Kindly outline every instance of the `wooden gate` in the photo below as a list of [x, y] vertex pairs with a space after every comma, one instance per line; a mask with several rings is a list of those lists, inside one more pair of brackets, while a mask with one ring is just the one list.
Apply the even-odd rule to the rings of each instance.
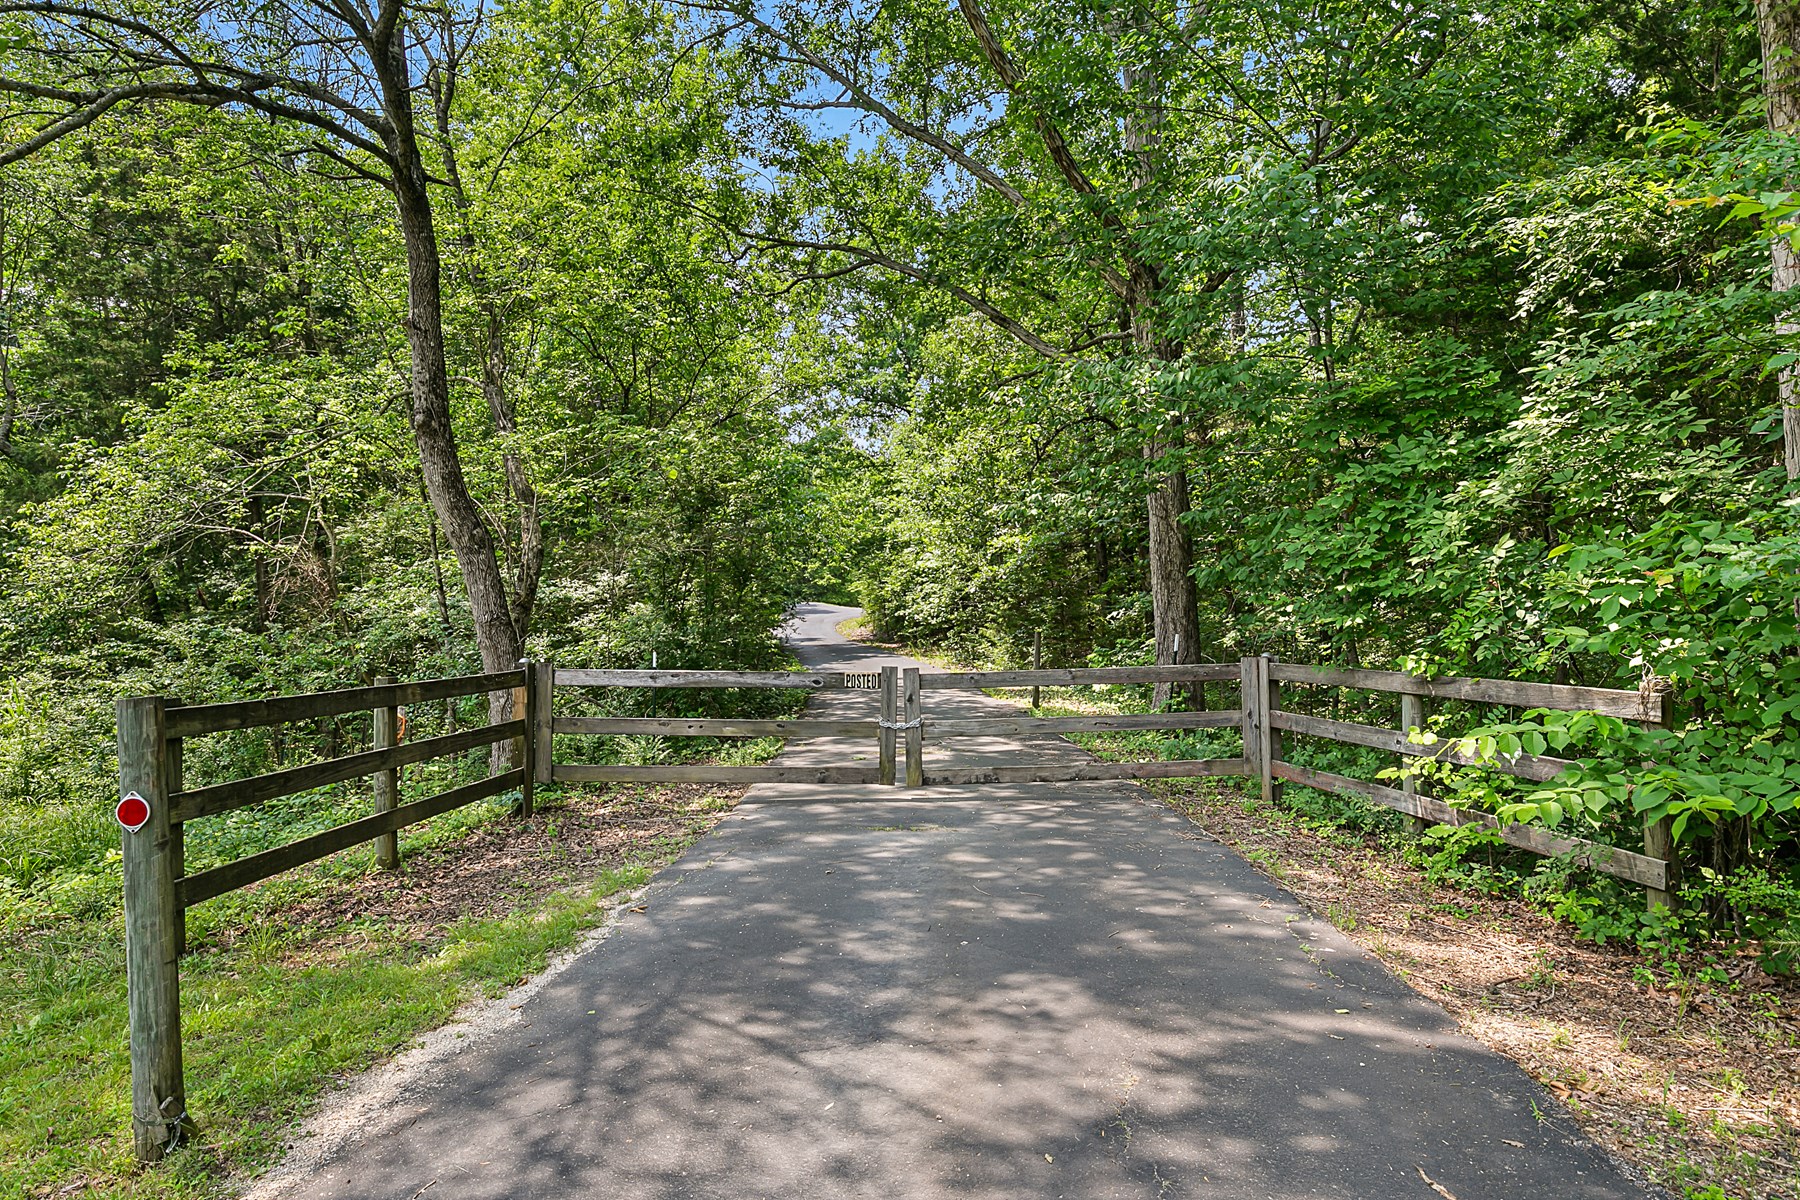
[[[556, 669], [544, 663], [538, 678], [541, 695], [535, 711], [538, 724], [536, 775], [540, 781], [599, 782], [641, 782], [894, 784], [895, 780], [897, 667], [873, 672], [773, 672]], [[880, 693], [881, 718], [875, 720], [634, 718], [554, 716], [554, 687], [661, 689], [737, 689], [874, 690]], [[558, 764], [553, 761], [553, 741], [556, 734], [617, 735], [734, 738], [769, 737], [868, 737], [876, 740], [878, 766], [871, 768], [847, 766], [773, 766]]]

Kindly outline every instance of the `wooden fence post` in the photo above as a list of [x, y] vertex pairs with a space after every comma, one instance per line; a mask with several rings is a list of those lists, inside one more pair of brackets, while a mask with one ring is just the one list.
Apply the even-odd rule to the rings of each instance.
[[1279, 707], [1280, 695], [1279, 684], [1272, 679], [1270, 665], [1275, 659], [1265, 654], [1258, 659], [1258, 678], [1262, 700], [1262, 726], [1259, 741], [1259, 769], [1261, 777], [1264, 803], [1278, 804], [1282, 801], [1283, 782], [1273, 774], [1273, 762], [1281, 758], [1282, 743], [1281, 734], [1272, 724], [1271, 715]]
[[159, 697], [130, 697], [117, 700], [120, 795], [138, 794], [148, 805], [148, 819], [136, 832], [122, 831], [124, 906], [134, 1148], [140, 1161], [155, 1162], [184, 1138], [187, 1126], [181, 1051], [177, 931], [181, 916], [166, 773], [165, 701]]
[[524, 729], [519, 740], [518, 764], [522, 770], [521, 795], [519, 815], [527, 819], [534, 814], [536, 771], [535, 773], [537, 724], [535, 708], [538, 694], [537, 679], [540, 665], [528, 659], [520, 661], [524, 676], [524, 685], [515, 690], [515, 717], [523, 721]]
[[534, 763], [529, 765], [537, 784], [544, 785], [552, 782], [553, 751], [553, 693], [555, 670], [553, 661], [544, 661], [536, 664], [532, 718], [537, 728], [533, 741]]
[[905, 729], [905, 783], [908, 788], [923, 787], [923, 732], [920, 724], [921, 714], [920, 671], [915, 667], [907, 667], [903, 674], [903, 705]]
[[[1040, 670], [1042, 661], [1042, 636], [1041, 631], [1034, 631], [1032, 659], [1032, 670]], [[1034, 711], [1040, 707], [1041, 699], [1039, 686], [1035, 684], [1031, 687], [1030, 706]]]
[[1261, 658], [1244, 656], [1240, 661], [1240, 711], [1246, 771], [1254, 777], [1260, 774], [1263, 760], [1262, 741], [1264, 722], [1262, 708], [1264, 697], [1260, 681]]
[[[1660, 905], [1672, 912], [1675, 907], [1680, 880], [1680, 867], [1671, 818], [1666, 816], [1644, 822], [1644, 853], [1648, 856], [1664, 860], [1666, 867], [1665, 888], [1645, 887], [1646, 912], [1652, 912]], [[1640, 721], [1640, 726], [1647, 730], [1665, 728], [1669, 725], [1667, 710], [1669, 696], [1658, 692], [1655, 677], [1647, 677], [1640, 690], [1646, 712], [1652, 700], [1658, 701], [1657, 718]]]
[[[1410, 693], [1400, 693], [1400, 724], [1402, 734], [1409, 737], [1415, 731], [1424, 730], [1427, 713], [1425, 697]], [[1402, 774], [1401, 787], [1403, 794], [1410, 798], [1417, 796], [1417, 779], [1411, 772]], [[1427, 819], [1414, 814], [1412, 821], [1415, 833], [1421, 834], [1432, 827], [1433, 823]], [[1402, 756], [1401, 763], [1403, 770], [1408, 766], [1409, 756]]]
[[[377, 750], [390, 749], [398, 744], [398, 707], [389, 707], [373, 709], [373, 748]], [[395, 767], [375, 773], [373, 780], [374, 809], [377, 813], [391, 811], [397, 806], [399, 798], [399, 772]], [[375, 840], [377, 867], [395, 871], [400, 865], [397, 830], [378, 835]], [[376, 686], [389, 686], [395, 683], [393, 676], [376, 676]]]
[[886, 666], [881, 669], [879, 756], [879, 781], [882, 785], [893, 786], [896, 780], [896, 765], [899, 671], [897, 666]]

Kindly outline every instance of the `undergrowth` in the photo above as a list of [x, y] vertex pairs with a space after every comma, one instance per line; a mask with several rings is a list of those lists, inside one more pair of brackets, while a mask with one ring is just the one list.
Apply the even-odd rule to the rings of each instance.
[[[1361, 798], [1289, 784], [1283, 788], [1283, 809], [1318, 832], [1350, 834], [1377, 842], [1422, 869], [1428, 881], [1488, 894], [1519, 896], [1597, 944], [1627, 943], [1670, 974], [1698, 971], [1723, 979], [1724, 963], [1750, 952], [1771, 974], [1792, 974], [1800, 964], [1800, 880], [1763, 869], [1743, 868], [1726, 876], [1703, 867], [1689, 872], [1674, 909], [1645, 910], [1643, 889], [1584, 867], [1567, 856], [1541, 856], [1510, 847], [1491, 830], [1471, 825], [1418, 828], [1412, 817]], [[1071, 739], [1101, 757], [1115, 761], [1230, 758], [1243, 754], [1242, 734], [1232, 728], [1176, 732], [1138, 731], [1075, 735]], [[1394, 776], [1392, 755], [1375, 749], [1286, 734], [1282, 756], [1296, 765], [1373, 782]], [[1148, 712], [1148, 689], [1127, 686], [1084, 689], [1043, 689], [1041, 715], [1061, 715]], [[1211, 706], [1235, 705], [1235, 689], [1213, 689], [1232, 694], [1210, 696]]]

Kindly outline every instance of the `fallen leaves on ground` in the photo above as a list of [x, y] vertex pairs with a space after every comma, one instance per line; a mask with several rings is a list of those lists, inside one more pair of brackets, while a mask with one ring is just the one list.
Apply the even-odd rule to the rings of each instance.
[[1800, 984], [1766, 975], [1749, 956], [1728, 963], [1729, 985], [1710, 986], [1655, 970], [1637, 952], [1579, 941], [1571, 929], [1524, 903], [1433, 885], [1394, 850], [1339, 830], [1320, 830], [1262, 805], [1229, 785], [1185, 780], [1155, 786], [1160, 795], [1204, 830], [1280, 881], [1312, 910], [1383, 959], [1408, 984], [1447, 1009], [1470, 1035], [1519, 1063], [1564, 1104], [1591, 1137], [1677, 1192], [1711, 1184], [1733, 1200], [1800, 1196]]

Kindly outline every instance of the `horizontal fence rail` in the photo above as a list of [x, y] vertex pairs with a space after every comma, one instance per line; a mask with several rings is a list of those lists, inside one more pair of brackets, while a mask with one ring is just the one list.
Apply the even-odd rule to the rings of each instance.
[[[536, 770], [539, 780], [549, 782], [893, 784], [896, 772], [898, 667], [863, 673], [835, 671], [607, 670], [545, 667], [538, 683], [543, 695], [534, 719], [538, 722]], [[881, 716], [878, 720], [768, 719], [554, 716], [553, 695], [555, 688], [874, 690], [879, 693]], [[769, 765], [727, 766], [708, 764], [568, 764], [555, 762], [554, 739], [560, 735], [742, 738], [767, 737], [874, 738], [877, 761], [876, 767]]]
[[877, 676], [840, 672], [763, 672], [708, 670], [681, 671], [556, 669], [555, 686], [656, 688], [800, 688], [817, 690], [853, 687], [875, 688]]
[[736, 737], [861, 737], [878, 735], [880, 729], [879, 721], [786, 719], [755, 720], [658, 718], [555, 717], [552, 722], [552, 732], [559, 734]]
[[1358, 724], [1274, 709], [1269, 715], [1269, 723], [1274, 728], [1392, 752], [1409, 757], [1420, 757], [1458, 765], [1484, 765], [1531, 781], [1546, 782], [1575, 764], [1569, 759], [1521, 754], [1501, 756], [1490, 763], [1457, 750], [1453, 739], [1429, 745], [1412, 742], [1407, 732]]
[[812, 783], [873, 784], [881, 782], [879, 769], [835, 766], [731, 766], [708, 764], [634, 765], [579, 764], [553, 767], [552, 778], [559, 782], [678, 782], [743, 784], [774, 783]]
[[995, 783], [1065, 782], [1155, 779], [1244, 775], [1250, 774], [1249, 763], [1241, 758], [1193, 760], [1164, 760], [1145, 762], [1092, 762], [1053, 766], [991, 766], [934, 768], [924, 773], [923, 784], [961, 785]]
[[523, 687], [525, 682], [524, 670], [306, 694], [278, 698], [170, 708], [166, 712], [166, 736], [180, 738], [405, 705]]
[[906, 740], [906, 782], [908, 787], [999, 783], [1062, 782], [1241, 775], [1251, 772], [1246, 758], [1119, 763], [1099, 763], [927, 768], [923, 758], [925, 737], [1027, 737], [1089, 732], [1180, 730], [1242, 727], [1244, 715], [1238, 711], [1181, 712], [1071, 717], [936, 718], [922, 715], [922, 692], [1030, 688], [1035, 702], [1042, 687], [1190, 684], [1237, 681], [1240, 668], [1235, 664], [1200, 663], [1145, 666], [924, 673], [916, 668], [906, 668], [903, 678]]
[[923, 690], [973, 690], [1053, 686], [1112, 685], [1155, 683], [1228, 682], [1238, 679], [1238, 667], [1234, 664], [1175, 664], [1175, 665], [999, 671], [974, 671], [921, 674], [920, 685]]
[[181, 905], [187, 907], [321, 858], [475, 802], [523, 787], [525, 772], [521, 767], [317, 833], [292, 843], [186, 877], [178, 881]]
[[1580, 864], [1653, 889], [1664, 889], [1669, 881], [1667, 861], [1578, 838], [1559, 837], [1540, 827], [1516, 824], [1503, 826], [1491, 815], [1457, 808], [1433, 798], [1335, 774], [1313, 770], [1277, 760], [1274, 773], [1282, 779], [1323, 791], [1358, 795], [1436, 824], [1456, 826], [1473, 825], [1497, 830], [1502, 840], [1516, 847], [1547, 856], [1571, 855]]
[[1115, 716], [1030, 718], [1024, 717], [957, 719], [925, 718], [923, 727], [927, 732], [942, 736], [998, 736], [1120, 731], [1145, 731], [1240, 727], [1242, 714], [1234, 711], [1208, 712], [1119, 715]]
[[1636, 721], [1659, 723], [1663, 720], [1663, 695], [1646, 691], [1596, 688], [1534, 682], [1454, 677], [1421, 677], [1398, 672], [1306, 666], [1269, 661], [1270, 679], [1277, 681], [1342, 687], [1518, 707], [1584, 711]]
[[520, 719], [343, 757], [171, 795], [174, 821], [186, 822], [353, 779], [523, 736], [527, 723]]

